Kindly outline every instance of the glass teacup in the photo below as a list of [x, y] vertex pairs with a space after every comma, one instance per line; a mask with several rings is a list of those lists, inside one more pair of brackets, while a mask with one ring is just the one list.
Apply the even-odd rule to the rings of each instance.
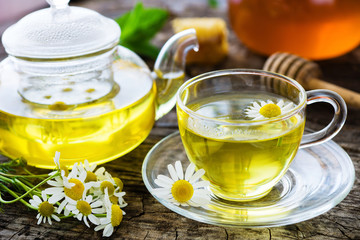
[[[274, 185], [278, 182], [288, 169], [299, 148], [321, 143], [330, 139], [338, 133], [345, 122], [347, 111], [344, 100], [336, 93], [326, 90], [305, 91], [299, 83], [285, 76], [270, 72], [259, 70], [234, 69], [217, 71], [203, 74], [192, 79], [183, 84], [177, 94], [177, 112], [180, 135], [189, 160], [195, 164], [198, 169], [203, 168], [206, 172], [203, 178], [210, 181], [210, 188], [215, 195], [226, 200], [239, 201], [248, 201], [258, 199], [269, 193]], [[333, 119], [324, 129], [310, 134], [303, 134], [305, 123], [305, 109], [307, 104], [311, 104], [316, 102], [326, 102], [331, 104], [335, 111]]]

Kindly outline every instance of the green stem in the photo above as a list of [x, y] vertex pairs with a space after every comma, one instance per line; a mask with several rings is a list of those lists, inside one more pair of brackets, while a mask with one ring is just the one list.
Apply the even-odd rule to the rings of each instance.
[[[31, 175], [18, 175], [8, 174], [1, 172], [0, 171], [0, 175], [7, 177], [15, 177], [30, 178], [42, 178], [50, 176], [48, 174], [34, 175], [33, 174]], [[32, 174], [30, 172], [28, 173]]]
[[67, 216], [63, 215], [65, 216], [57, 216], [61, 219], [63, 219], [67, 218], [75, 216], [73, 215], [75, 214], [70, 214]]
[[[37, 208], [33, 206], [24, 200], [20, 198], [17, 194], [10, 189], [5, 186], [6, 185], [0, 185], [0, 187], [4, 188], [6, 191], [16, 198], [18, 198], [19, 198], [20, 202], [21, 202], [25, 205], [31, 209], [36, 210], [37, 210]], [[0, 195], [0, 202], [4, 202], [4, 201], [1, 197]]]
[[3, 180], [4, 182], [11, 183], [13, 182], [13, 180], [4, 176], [0, 175], [0, 180]]
[[[21, 186], [25, 191], [27, 191], [31, 190], [32, 186], [33, 187], [35, 186], [33, 185], [32, 184], [30, 188], [27, 184], [24, 184], [27, 182], [24, 183], [18, 179], [15, 178], [14, 180], [15, 184], [17, 184]], [[31, 197], [35, 194], [36, 195], [41, 196], [41, 191], [40, 191], [36, 189], [35, 189], [30, 193], [29, 193]]]
[[56, 176], [60, 175], [60, 173], [58, 172], [53, 175], [52, 175], [45, 179], [35, 186], [22, 195], [10, 201], [3, 200], [0, 195], [0, 202], [5, 204], [12, 203], [16, 202], [16, 201], [20, 200], [26, 196], [30, 193], [35, 189], [42, 185], [49, 180]]

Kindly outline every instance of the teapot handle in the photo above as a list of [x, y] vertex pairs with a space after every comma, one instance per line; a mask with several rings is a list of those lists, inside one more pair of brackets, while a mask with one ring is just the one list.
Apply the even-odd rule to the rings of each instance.
[[174, 106], [176, 101], [175, 98], [175, 94], [184, 81], [185, 77], [186, 54], [191, 50], [198, 51], [198, 42], [195, 29], [188, 29], [174, 35], [165, 43], [158, 56], [155, 63], [152, 75], [156, 82], [157, 93], [156, 100], [156, 120], [158, 119], [170, 111]]

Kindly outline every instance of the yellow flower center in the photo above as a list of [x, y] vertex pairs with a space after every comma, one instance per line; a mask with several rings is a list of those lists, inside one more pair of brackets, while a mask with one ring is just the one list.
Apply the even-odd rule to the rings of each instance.
[[41, 215], [45, 217], [49, 217], [54, 213], [55, 209], [55, 207], [47, 201], [42, 202], [39, 206], [38, 211]]
[[123, 182], [121, 181], [122, 180], [116, 177], [113, 178], [113, 179], [115, 183], [120, 189], [121, 192], [123, 188]]
[[81, 199], [82, 196], [85, 188], [83, 184], [80, 180], [71, 178], [69, 181], [69, 183], [73, 183], [75, 184], [73, 187], [69, 188], [64, 187], [64, 191], [65, 195], [76, 201]]
[[87, 170], [87, 175], [85, 181], [86, 182], [97, 181], [97, 177], [96, 174], [92, 173], [94, 172], [88, 171]]
[[103, 181], [100, 186], [101, 191], [104, 193], [106, 188], [108, 189], [108, 192], [109, 196], [112, 196], [115, 190], [115, 188], [113, 184], [111, 182], [107, 181]]
[[85, 216], [87, 216], [91, 214], [91, 209], [92, 211], [90, 204], [88, 202], [81, 200], [77, 202], [76, 206], [77, 208], [80, 212], [81, 213]]
[[281, 109], [278, 105], [271, 103], [269, 103], [262, 107], [261, 107], [260, 111], [259, 111], [261, 115], [267, 118], [270, 118], [275, 117], [281, 114]]
[[119, 205], [114, 204], [113, 206], [112, 204], [111, 211], [111, 223], [113, 227], [120, 225], [121, 221], [122, 221], [123, 215], [121, 208], [120, 209]]
[[177, 180], [173, 185], [171, 189], [171, 192], [175, 200], [176, 200], [181, 203], [182, 203], [186, 202], [192, 198], [194, 191], [193, 187], [188, 181], [184, 180]]
[[109, 197], [110, 202], [113, 204], [117, 204], [118, 202], [118, 196], [117, 198], [114, 194], [113, 196]]
[[60, 172], [64, 171], [66, 178], [69, 174], [69, 171], [67, 167], [61, 163], [60, 164]]

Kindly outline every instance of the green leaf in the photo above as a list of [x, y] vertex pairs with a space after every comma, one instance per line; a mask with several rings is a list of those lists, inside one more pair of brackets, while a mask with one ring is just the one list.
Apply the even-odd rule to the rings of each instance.
[[168, 13], [166, 10], [158, 8], [145, 8], [141, 2], [138, 2], [131, 11], [124, 14], [120, 17], [114, 20], [119, 24], [121, 29], [120, 44], [132, 50], [141, 55], [144, 55], [152, 58], [156, 58], [155, 53], [159, 53], [157, 48], [149, 43], [152, 38], [159, 32], [168, 19]]
[[134, 45], [133, 45], [130, 43], [126, 43], [122, 44], [123, 46], [132, 50], [140, 55], [148, 57], [152, 59], [156, 59], [160, 51], [159, 48], [158, 48], [147, 42], [142, 42]]
[[218, 4], [217, 0], [208, 0], [208, 3], [210, 7], [215, 8], [219, 5]]

